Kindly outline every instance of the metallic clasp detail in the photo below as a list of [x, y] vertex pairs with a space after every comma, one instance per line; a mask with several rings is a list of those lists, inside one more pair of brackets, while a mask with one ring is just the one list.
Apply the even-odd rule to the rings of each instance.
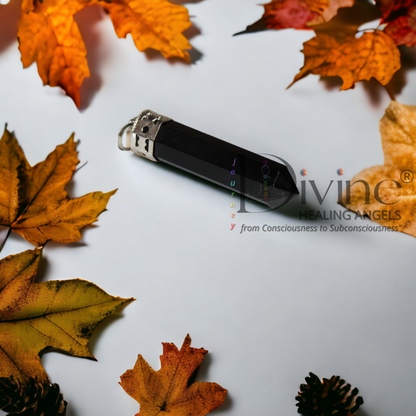
[[[161, 125], [165, 122], [170, 121], [171, 119], [149, 110], [145, 110], [137, 117], [129, 121], [121, 130], [118, 137], [118, 147], [122, 150], [131, 150], [136, 154], [156, 162], [158, 161], [154, 157], [154, 143]], [[124, 136], [126, 136], [126, 146], [123, 142]]]
[[[133, 124], [135, 119], [131, 119], [128, 124], [125, 125], [120, 131], [118, 135], [118, 146], [120, 150], [127, 151], [131, 150], [130, 144], [131, 142], [131, 132]], [[126, 136], [126, 144], [125, 146], [123, 142], [124, 136]]]

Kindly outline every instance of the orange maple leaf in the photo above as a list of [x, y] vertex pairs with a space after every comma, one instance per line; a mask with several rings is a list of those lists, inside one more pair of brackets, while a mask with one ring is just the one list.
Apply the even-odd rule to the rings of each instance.
[[77, 144], [73, 139], [73, 135], [63, 144], [58, 146], [45, 160], [31, 168], [14, 135], [6, 129], [0, 141], [0, 224], [9, 227], [14, 232], [19, 234], [32, 244], [39, 246], [43, 245], [50, 240], [63, 243], [75, 242], [81, 239], [80, 229], [85, 226], [97, 220], [97, 216], [104, 211], [110, 198], [116, 191], [106, 193], [95, 192], [70, 200], [64, 188], [73, 176], [76, 166], [79, 162], [76, 149]]
[[180, 351], [173, 343], [163, 343], [163, 354], [161, 358], [161, 369], [157, 372], [153, 370], [140, 354], [133, 370], [127, 370], [121, 377], [121, 387], [140, 404], [140, 412], [135, 416], [150, 416], [166, 414], [174, 416], [203, 416], [222, 404], [228, 391], [215, 383], [199, 382], [190, 384], [189, 380], [195, 373], [208, 351], [202, 348], [197, 349], [190, 347], [191, 337], [187, 335]]
[[272, 0], [271, 2], [264, 5], [265, 11], [261, 19], [253, 24], [248, 26], [245, 31], [239, 33], [245, 33], [259, 31], [267, 29], [283, 29], [287, 28], [302, 29], [311, 29], [311, 26], [331, 20], [337, 13], [339, 8], [346, 7], [350, 7], [354, 4], [354, 0]]
[[382, 31], [365, 32], [359, 39], [346, 32], [341, 36], [336, 36], [326, 33], [319, 33], [312, 39], [304, 43], [305, 64], [288, 88], [301, 79], [311, 74], [326, 76], [340, 76], [344, 82], [340, 90], [353, 89], [356, 81], [369, 80], [374, 76], [382, 85], [386, 85], [391, 79], [393, 75], [400, 67], [400, 53], [392, 39]]
[[191, 26], [187, 9], [182, 6], [170, 3], [165, 0], [24, 0], [18, 30], [19, 47], [24, 68], [36, 62], [38, 67], [38, 71], [44, 85], [59, 86], [73, 99], [76, 105], [80, 107], [80, 88], [84, 79], [90, 75], [86, 57], [87, 51], [78, 27], [73, 17], [77, 12], [90, 5], [99, 4], [108, 12], [113, 22], [116, 33], [119, 37], [126, 37], [130, 32], [137, 48], [141, 51], [151, 48], [158, 50], [167, 58], [178, 57], [189, 61], [189, 55], [186, 50], [192, 48], [187, 39], [183, 36], [182, 32]]
[[18, 29], [19, 46], [23, 67], [27, 69], [32, 63], [37, 62], [38, 72], [44, 85], [59, 86], [73, 99], [76, 105], [80, 107], [80, 95], [79, 91], [84, 78], [90, 75], [86, 58], [86, 49], [77, 25], [74, 20], [73, 15], [87, 5], [77, 0], [46, 0], [42, 2], [35, 0], [23, 0], [22, 9]]
[[185, 36], [182, 33], [193, 24], [189, 20], [189, 14], [185, 7], [173, 4], [165, 0], [113, 0], [110, 2], [95, 0], [95, 2], [101, 4], [106, 11], [110, 14], [118, 37], [125, 38], [128, 33], [130, 33], [134, 41], [137, 48], [141, 51], [151, 48], [160, 51], [165, 58], [178, 57], [190, 61], [189, 53], [186, 51], [192, 48]]

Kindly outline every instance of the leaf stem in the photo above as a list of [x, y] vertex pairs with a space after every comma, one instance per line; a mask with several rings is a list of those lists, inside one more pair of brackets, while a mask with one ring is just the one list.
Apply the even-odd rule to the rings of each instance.
[[11, 227], [9, 227], [7, 233], [6, 237], [4, 239], [0, 244], [0, 252], [1, 252], [5, 244], [11, 233]]
[[390, 86], [390, 84], [386, 84], [388, 85], [384, 85], [384, 87], [389, 96], [392, 101], [396, 101], [394, 94]]
[[88, 161], [87, 161], [79, 167], [74, 170], [74, 174], [75, 173], [77, 172], [85, 166], [87, 165]]

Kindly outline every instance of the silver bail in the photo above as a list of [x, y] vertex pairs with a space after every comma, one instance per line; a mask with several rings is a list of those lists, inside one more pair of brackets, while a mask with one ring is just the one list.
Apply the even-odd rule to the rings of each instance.
[[[139, 116], [134, 119], [131, 119], [128, 124], [122, 128], [118, 136], [118, 147], [122, 150], [131, 150], [138, 155], [153, 161], [157, 162], [154, 156], [154, 142], [161, 126], [164, 123], [172, 119], [161, 115], [150, 110], [144, 110]], [[126, 144], [122, 143], [126, 135]]]

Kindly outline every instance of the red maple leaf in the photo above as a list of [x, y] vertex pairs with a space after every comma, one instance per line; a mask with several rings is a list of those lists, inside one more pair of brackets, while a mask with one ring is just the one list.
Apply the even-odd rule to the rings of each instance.
[[381, 22], [387, 24], [384, 30], [384, 32], [390, 36], [397, 45], [416, 46], [416, 5], [415, 0], [376, 0], [376, 4], [382, 13], [382, 17]]

